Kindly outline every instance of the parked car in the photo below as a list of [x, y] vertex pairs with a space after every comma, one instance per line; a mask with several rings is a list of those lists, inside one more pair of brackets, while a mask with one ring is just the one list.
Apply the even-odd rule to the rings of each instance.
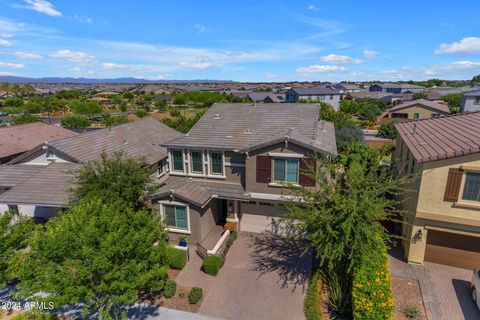
[[471, 284], [472, 300], [478, 305], [476, 306], [480, 308], [480, 300], [479, 296], [480, 292], [479, 293], [480, 287], [480, 267], [474, 270], [473, 273]]

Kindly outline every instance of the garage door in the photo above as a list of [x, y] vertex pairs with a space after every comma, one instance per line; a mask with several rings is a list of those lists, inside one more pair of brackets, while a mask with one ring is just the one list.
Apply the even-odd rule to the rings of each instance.
[[269, 205], [258, 204], [250, 203], [241, 203], [241, 231], [260, 233], [267, 231], [278, 231], [279, 227], [283, 229], [281, 225], [279, 226], [278, 218], [282, 216], [284, 212], [281, 208], [275, 206]]
[[428, 230], [427, 242], [424, 261], [426, 261], [467, 269], [473, 269], [480, 266], [480, 237], [469, 236], [433, 230]]

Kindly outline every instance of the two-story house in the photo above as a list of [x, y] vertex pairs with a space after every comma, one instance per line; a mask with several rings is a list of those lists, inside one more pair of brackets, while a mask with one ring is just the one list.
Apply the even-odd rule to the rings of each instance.
[[340, 98], [341, 96], [339, 92], [329, 87], [323, 86], [307, 88], [293, 88], [288, 90], [285, 94], [285, 102], [290, 103], [297, 103], [302, 100], [310, 102], [324, 102], [330, 105], [334, 110], [338, 111], [340, 106]]
[[480, 266], [480, 113], [476, 112], [395, 124], [398, 131], [398, 136], [394, 159], [395, 167], [400, 177], [405, 176], [414, 176], [413, 180], [403, 187], [408, 191], [400, 197], [400, 209], [405, 211], [403, 229], [405, 256], [409, 263], [420, 264], [427, 261], [470, 269]]
[[464, 93], [461, 101], [460, 112], [471, 112], [480, 111], [480, 90], [477, 90], [473, 91]]
[[424, 99], [418, 99], [412, 101], [406, 102], [395, 106], [386, 111], [379, 117], [378, 122], [381, 122], [391, 120], [413, 120], [426, 119], [438, 117], [450, 114], [449, 110], [448, 105]]
[[425, 87], [409, 84], [384, 83], [377, 83], [379, 84], [374, 84], [369, 87], [369, 91], [376, 92], [380, 91], [381, 92], [392, 93], [396, 94], [409, 92], [414, 93], [421, 92], [425, 91]]
[[315, 181], [310, 174], [316, 169], [317, 154], [336, 155], [335, 133], [333, 124], [319, 119], [319, 104], [214, 104], [186, 135], [172, 140], [163, 145], [168, 148], [169, 177], [161, 188], [150, 197], [165, 220], [172, 239], [188, 235], [188, 243], [201, 243], [217, 225], [222, 229], [225, 222], [233, 224], [241, 231], [260, 232], [274, 228], [278, 217], [282, 217], [285, 212], [279, 204], [294, 197], [288, 185], [315, 187]]

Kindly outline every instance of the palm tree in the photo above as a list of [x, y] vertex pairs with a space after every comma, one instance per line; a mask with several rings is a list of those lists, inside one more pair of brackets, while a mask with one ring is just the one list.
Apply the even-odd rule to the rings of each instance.
[[10, 83], [8, 82], [2, 82], [0, 85], [0, 89], [4, 92], [6, 93], [7, 97], [9, 96], [10, 88]]

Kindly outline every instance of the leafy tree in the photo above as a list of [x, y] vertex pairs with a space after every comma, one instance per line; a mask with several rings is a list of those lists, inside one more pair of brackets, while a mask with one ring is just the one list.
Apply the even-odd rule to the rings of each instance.
[[480, 83], [480, 75], [475, 75], [472, 79], [471, 81], [473, 84], [478, 83]]
[[6, 93], [8, 99], [9, 96], [10, 91], [11, 93], [11, 86], [9, 82], [2, 82], [0, 85], [0, 90]]
[[413, 98], [414, 100], [421, 99], [426, 99], [428, 96], [426, 92], [417, 92], [413, 94]]
[[166, 111], [167, 109], [167, 103], [164, 101], [156, 101], [155, 103], [155, 107], [156, 107], [158, 111]]
[[324, 120], [333, 122], [335, 128], [337, 148], [340, 152], [344, 152], [349, 150], [352, 145], [356, 142], [362, 142], [362, 135], [359, 126], [358, 122], [352, 119], [350, 114], [341, 111], [337, 112], [331, 109], [329, 105], [321, 103], [320, 118]]
[[[17, 254], [11, 261], [11, 273], [21, 281], [17, 286], [19, 296], [41, 301], [48, 300], [59, 306], [70, 304], [84, 303], [85, 311], [99, 311], [98, 318], [109, 319], [112, 314], [117, 318], [126, 316], [122, 306], [136, 302], [140, 291], [147, 293], [161, 290], [167, 279], [167, 261], [165, 235], [160, 222], [150, 211], [143, 209], [137, 210], [117, 198], [110, 198], [108, 202], [102, 197], [90, 196], [83, 199], [67, 212], [47, 222], [44, 227], [37, 227], [29, 242], [31, 250]], [[44, 292], [49, 295], [45, 298], [31, 296], [39, 292]]]
[[3, 106], [8, 107], [22, 107], [24, 106], [24, 102], [21, 98], [13, 97], [7, 97], [3, 102]]
[[395, 139], [397, 136], [397, 131], [394, 125], [397, 121], [393, 120], [389, 120], [389, 121], [382, 122], [377, 135], [380, 137], [388, 139]]
[[187, 101], [185, 97], [178, 95], [180, 96], [176, 96], [173, 100], [173, 104], [179, 105], [183, 105], [186, 104]]
[[15, 116], [11, 121], [11, 123], [17, 125], [35, 122], [37, 122], [41, 120], [37, 117], [31, 114], [20, 114], [22, 115]]
[[142, 118], [146, 116], [147, 116], [148, 113], [147, 112], [145, 109], [137, 109], [135, 113], [138, 117]]
[[76, 187], [73, 191], [72, 198], [73, 203], [79, 202], [82, 199], [97, 196], [107, 201], [110, 199], [121, 199], [127, 203], [140, 208], [142, 197], [145, 193], [146, 187], [150, 180], [150, 174], [144, 167], [143, 161], [139, 161], [128, 157], [121, 153], [115, 153], [110, 157], [103, 153], [99, 159], [88, 163], [80, 168], [75, 179], [76, 183]]
[[27, 248], [27, 240], [33, 231], [34, 225], [31, 219], [18, 217], [17, 215], [12, 212], [2, 212], [0, 215], [0, 250], [1, 254], [0, 259], [0, 286], [4, 286], [11, 278], [7, 272], [9, 260], [18, 250]]
[[460, 93], [451, 93], [443, 96], [442, 99], [444, 101], [448, 104], [449, 109], [451, 113], [456, 113], [460, 111], [461, 102], [462, 98], [462, 94]]
[[68, 100], [75, 99], [79, 99], [82, 95], [82, 91], [80, 90], [61, 90], [57, 92], [56, 92], [55, 96], [59, 99], [64, 99]]
[[70, 114], [62, 118], [61, 122], [61, 126], [68, 129], [82, 129], [91, 125], [91, 122], [89, 118], [85, 116], [76, 114]]
[[105, 126], [110, 127], [122, 124], [128, 123], [129, 121], [127, 116], [111, 116], [110, 114], [107, 114], [103, 115], [102, 119], [105, 125]]
[[127, 101], [131, 101], [134, 97], [134, 94], [132, 92], [126, 91], [128, 92], [123, 93], [123, 98], [129, 100]]
[[42, 111], [43, 110], [43, 106], [41, 102], [37, 101], [30, 101], [25, 104], [25, 110], [30, 113], [37, 113]]
[[73, 112], [79, 114], [87, 115], [91, 115], [98, 114], [102, 112], [102, 109], [98, 102], [90, 100], [74, 100], [70, 102], [70, 107]]
[[197, 111], [193, 117], [187, 117], [181, 113], [178, 109], [172, 109], [170, 112], [171, 118], [169, 117], [165, 118], [161, 120], [163, 123], [176, 130], [180, 132], [187, 133], [203, 115], [207, 111], [205, 110]]

